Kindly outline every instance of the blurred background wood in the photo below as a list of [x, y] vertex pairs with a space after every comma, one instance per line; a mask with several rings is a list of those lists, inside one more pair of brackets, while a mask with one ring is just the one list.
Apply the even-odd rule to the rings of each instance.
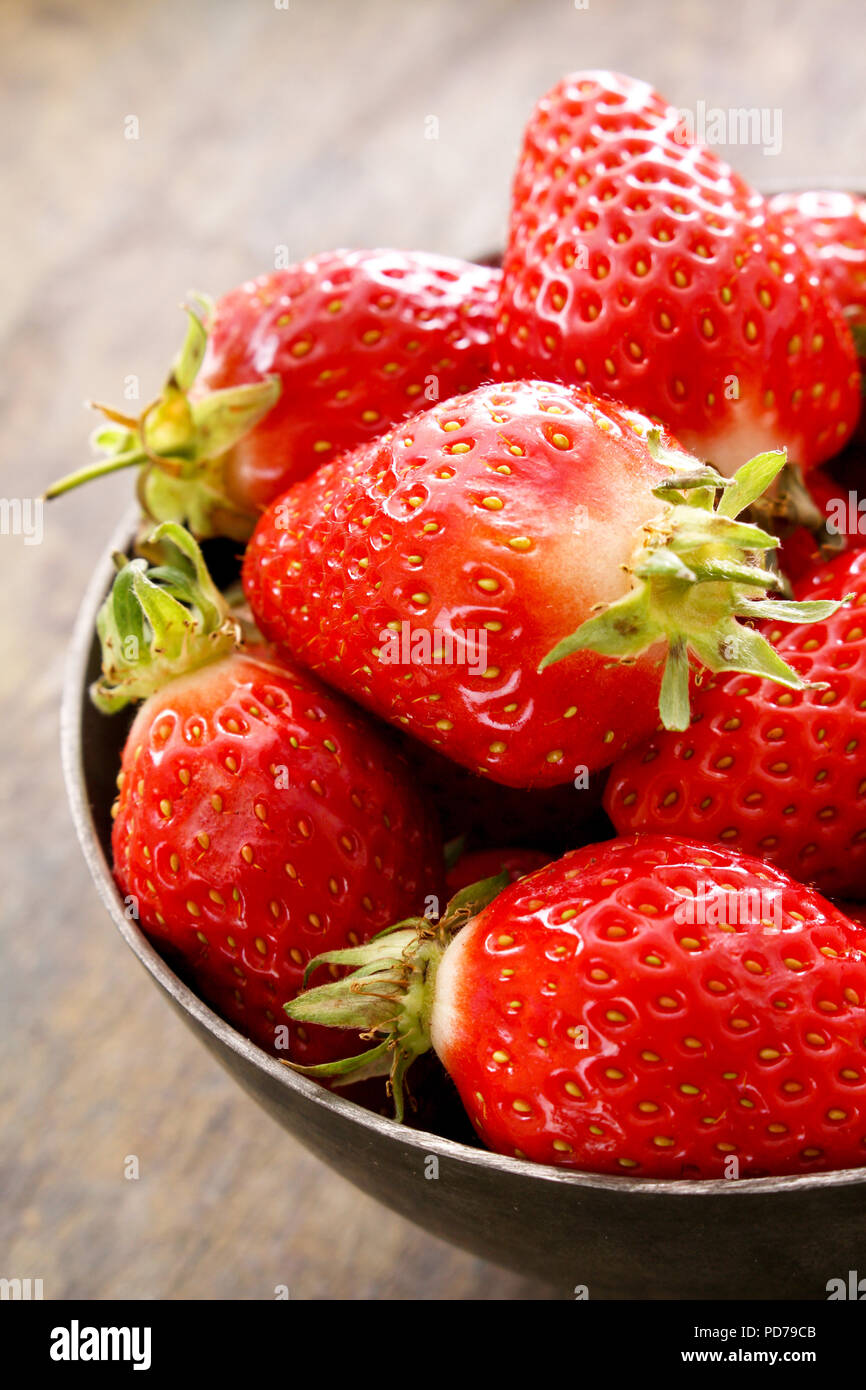
[[[85, 396], [122, 404], [126, 374], [139, 374], [143, 399], [157, 386], [183, 331], [177, 304], [190, 286], [216, 292], [272, 266], [279, 245], [296, 258], [338, 244], [416, 246], [470, 256], [501, 244], [515, 143], [533, 101], [568, 67], [612, 66], [650, 78], [678, 106], [765, 107], [783, 112], [783, 149], [773, 157], [750, 145], [727, 153], [761, 185], [839, 180], [866, 185], [866, 110], [862, 98], [862, 0], [590, 0], [586, 8], [569, 0], [290, 0], [285, 10], [269, 0], [44, 0], [4, 0], [0, 13], [3, 80], [0, 302], [3, 497], [31, 497], [86, 455]], [[214, 1065], [159, 999], [112, 930], [92, 890], [71, 832], [58, 765], [56, 722], [65, 645], [88, 574], [131, 488], [121, 477], [51, 506], [41, 546], [0, 536], [2, 743], [2, 1068], [0, 1072], [0, 1276], [43, 1278], [46, 1298], [270, 1298], [281, 1283], [298, 1299], [533, 1299], [551, 1292], [439, 1244], [358, 1194], [279, 1131]], [[123, 1178], [127, 1154], [140, 1160], [138, 1181]], [[124, 137], [136, 117], [139, 139]]]

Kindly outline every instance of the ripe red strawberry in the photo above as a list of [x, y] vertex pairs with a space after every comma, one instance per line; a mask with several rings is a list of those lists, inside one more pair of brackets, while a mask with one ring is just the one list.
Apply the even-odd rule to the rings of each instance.
[[[187, 521], [197, 535], [227, 534], [245, 540], [259, 511], [292, 483], [339, 453], [376, 436], [421, 405], [470, 389], [490, 377], [490, 344], [500, 271], [444, 256], [389, 250], [337, 250], [245, 283], [206, 308], [206, 325], [192, 314], [188, 340], [162, 395], [138, 422], [107, 412], [121, 428], [98, 432], [96, 439], [110, 456], [54, 486], [48, 496], [119, 466], [143, 465], [138, 495], [154, 520]], [[142, 453], [142, 430], [146, 427], [149, 455]]]
[[761, 597], [779, 581], [757, 564], [756, 553], [778, 544], [759, 529], [731, 520], [761, 494], [785, 461], [782, 454], [763, 455], [745, 465], [713, 511], [719, 475], [685, 455], [644, 417], [573, 388], [528, 382], [486, 386], [436, 407], [297, 484], [262, 517], [245, 555], [243, 585], [261, 630], [353, 698], [464, 766], [514, 788], [580, 784], [654, 727], [659, 700], [664, 721], [675, 728], [688, 725], [689, 652], [710, 669], [751, 669], [797, 685], [798, 679], [739, 617], [762, 616]]
[[533, 849], [509, 848], [496, 849], [492, 848], [463, 853], [447, 874], [446, 885], [450, 896], [478, 882], [505, 873], [509, 882], [514, 882], [550, 862], [550, 856], [542, 851]]
[[[748, 1177], [863, 1166], [866, 1155], [866, 933], [820, 896], [754, 858], [677, 839], [646, 835], [577, 850], [501, 891], [453, 935], [473, 907], [456, 900], [440, 929], [396, 930], [358, 952], [325, 959], [365, 967], [365, 974], [304, 993], [285, 1009], [294, 1020], [368, 1028], [384, 1038], [367, 1056], [371, 1064], [389, 1065], [396, 1099], [408, 1063], [432, 1045], [456, 1085], [475, 1129], [490, 1149], [511, 1156], [588, 1171], [662, 1178]], [[497, 885], [481, 884], [466, 894], [484, 902]]]
[[[421, 910], [441, 889], [441, 845], [404, 764], [365, 719], [287, 659], [266, 646], [237, 649], [234, 625], [192, 539], [170, 523], [158, 529], [153, 539], [167, 554], [167, 564], [148, 573], [140, 560], [123, 568], [99, 617], [106, 673], [94, 690], [96, 703], [108, 711], [145, 696], [124, 746], [112, 838], [115, 877], [132, 913], [155, 943], [181, 964], [195, 987], [214, 1008], [262, 1047], [286, 1054], [280, 1005], [300, 987], [306, 964], [318, 951], [365, 940], [398, 917]], [[333, 1041], [321, 1030], [293, 1029], [288, 1056], [313, 1060], [335, 1055]]]
[[854, 428], [859, 412], [859, 375], [854, 347], [837, 305], [826, 293], [806, 251], [762, 198], [711, 150], [693, 142], [681, 114], [643, 82], [610, 72], [582, 72], [564, 78], [539, 102], [527, 126], [514, 182], [511, 219], [496, 329], [494, 366], [513, 378], [532, 375], [590, 386], [663, 420], [687, 448], [728, 474], [744, 459], [762, 450], [785, 446], [791, 460], [805, 470], [836, 453]]
[[859, 195], [836, 191], [808, 191], [776, 195], [769, 202], [770, 211], [779, 217], [807, 250], [826, 288], [837, 300], [852, 330], [861, 359], [866, 355], [866, 199]]
[[823, 687], [791, 693], [752, 676], [711, 680], [695, 699], [692, 727], [677, 735], [661, 733], [614, 765], [605, 794], [606, 808], [620, 834], [643, 830], [717, 842], [770, 859], [789, 873], [835, 897], [866, 898], [866, 780], [863, 761], [866, 728], [866, 551], [843, 555], [802, 579], [794, 592], [819, 601], [853, 594], [852, 603], [814, 626], [783, 629], [768, 621], [765, 630], [776, 651], [809, 680]]

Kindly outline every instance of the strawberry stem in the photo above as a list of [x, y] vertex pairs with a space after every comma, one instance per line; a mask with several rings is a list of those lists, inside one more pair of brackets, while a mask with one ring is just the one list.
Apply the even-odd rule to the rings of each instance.
[[118, 573], [97, 617], [97, 627], [102, 649], [102, 677], [91, 686], [91, 699], [104, 713], [113, 713], [133, 701], [145, 699], [170, 680], [231, 653], [237, 646], [241, 631], [210, 576], [198, 545], [189, 533], [174, 523], [164, 523], [153, 532], [146, 544], [163, 562], [150, 567], [144, 558], [129, 560], [117, 555]]
[[308, 964], [305, 979], [323, 964], [354, 966], [353, 973], [340, 980], [307, 990], [283, 1006], [287, 1015], [295, 1021], [349, 1029], [382, 1038], [370, 1051], [346, 1059], [310, 1066], [285, 1062], [298, 1072], [313, 1077], [337, 1077], [351, 1082], [368, 1076], [388, 1074], [397, 1120], [402, 1121], [404, 1113], [404, 1076], [414, 1060], [431, 1048], [429, 1025], [438, 967], [452, 937], [509, 883], [509, 874], [504, 873], [468, 886], [453, 896], [437, 926], [422, 918], [406, 919], [359, 947], [323, 953]]
[[86, 482], [129, 467], [139, 467], [138, 496], [147, 515], [156, 522], [171, 521], [187, 525], [199, 539], [219, 534], [246, 541], [257, 518], [234, 502], [225, 486], [225, 461], [231, 449], [264, 417], [277, 401], [282, 387], [278, 376], [268, 376], [264, 381], [189, 397], [203, 360], [207, 343], [206, 319], [213, 308], [203, 296], [194, 296], [196, 311], [187, 307], [188, 325], [185, 340], [173, 363], [161, 395], [134, 421], [102, 405], [94, 405], [113, 425], [96, 429], [90, 443], [105, 454], [53, 484], [44, 495], [48, 501]]
[[656, 431], [647, 440], [654, 455], [674, 468], [671, 478], [652, 491], [665, 504], [663, 513], [646, 526], [630, 567], [635, 583], [630, 591], [557, 644], [542, 660], [539, 671], [582, 649], [617, 658], [634, 658], [657, 644], [666, 644], [667, 652], [658, 705], [662, 722], [667, 729], [682, 730], [689, 726], [689, 656], [713, 672], [735, 671], [760, 675], [793, 689], [812, 688], [748, 622], [769, 617], [778, 622], [811, 623], [825, 620], [848, 600], [799, 602], [769, 600], [767, 594], [782, 589], [780, 576], [760, 563], [759, 556], [778, 547], [779, 541], [759, 527], [735, 519], [763, 496], [787, 461], [784, 450], [757, 455], [727, 481], [707, 466], [687, 473], [676, 471], [676, 456], [662, 454]]
[[89, 481], [129, 467], [139, 466], [146, 461], [146, 456], [140, 448], [133, 448], [125, 452], [112, 454], [109, 458], [102, 460], [95, 460], [54, 483], [44, 494], [45, 500], [51, 500]]

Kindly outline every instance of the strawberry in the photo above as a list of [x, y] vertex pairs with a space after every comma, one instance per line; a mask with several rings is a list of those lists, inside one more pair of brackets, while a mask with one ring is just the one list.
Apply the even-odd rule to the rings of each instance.
[[791, 460], [805, 470], [834, 454], [852, 433], [859, 413], [859, 374], [854, 347], [836, 301], [827, 294], [807, 253], [777, 213], [712, 150], [695, 143], [682, 116], [645, 83], [610, 72], [581, 72], [564, 78], [539, 102], [527, 125], [514, 182], [511, 217], [495, 336], [494, 365], [504, 377], [537, 376], [590, 386], [664, 421], [685, 446], [729, 475], [741, 460], [763, 450], [787, 446]]
[[781, 219], [807, 251], [827, 290], [839, 304], [853, 333], [861, 360], [866, 356], [866, 197], [839, 191], [806, 191], [776, 195], [769, 202], [770, 211]]
[[244, 558], [244, 587], [255, 618], [269, 639], [289, 646], [297, 659], [377, 713], [466, 767], [511, 787], [579, 786], [655, 727], [657, 704], [672, 728], [688, 724], [689, 653], [711, 669], [753, 670], [798, 687], [799, 679], [740, 617], [763, 617], [762, 596], [780, 581], [756, 562], [756, 553], [778, 544], [761, 530], [732, 519], [762, 493], [784, 462], [784, 454], [762, 455], [743, 467], [714, 509], [720, 476], [681, 451], [646, 418], [579, 390], [538, 381], [486, 386], [427, 411], [380, 439], [320, 469], [273, 504], [258, 525]]
[[509, 882], [514, 882], [550, 862], [550, 856], [542, 851], [533, 849], [509, 848], [491, 849], [463, 853], [447, 874], [446, 885], [450, 896], [479, 881], [494, 877], [502, 873], [507, 874]]
[[136, 420], [105, 410], [115, 427], [97, 432], [95, 440], [109, 455], [52, 487], [48, 497], [118, 467], [142, 466], [138, 492], [147, 513], [156, 520], [188, 521], [197, 536], [223, 534], [246, 540], [259, 511], [292, 483], [329, 458], [379, 434], [422, 404], [471, 388], [490, 376], [489, 351], [500, 271], [443, 256], [388, 250], [337, 250], [245, 283], [212, 305], [199, 298], [197, 314], [191, 313], [187, 340], [161, 396]]
[[638, 829], [716, 842], [771, 860], [789, 873], [835, 897], [866, 898], [866, 782], [862, 758], [866, 740], [866, 551], [841, 555], [801, 580], [794, 592], [818, 601], [853, 595], [853, 602], [814, 626], [783, 629], [769, 620], [765, 632], [775, 649], [810, 682], [821, 683], [803, 692], [781, 691], [769, 681], [735, 676], [708, 682], [694, 701], [694, 719], [690, 729], [675, 735], [661, 732], [613, 766], [605, 795], [607, 811], [621, 835]]
[[[322, 961], [364, 967], [359, 975], [306, 992], [285, 1007], [292, 1019], [369, 1030], [381, 1038], [361, 1063], [389, 1068], [399, 1114], [403, 1074], [414, 1057], [433, 1047], [453, 1080], [479, 1137], [495, 1152], [561, 1167], [653, 1178], [718, 1178], [809, 1172], [866, 1165], [866, 933], [820, 896], [755, 858], [674, 838], [637, 836], [579, 849], [495, 894], [502, 880], [475, 885], [454, 899], [439, 928], [406, 924], [355, 952], [327, 954]], [[337, 1063], [344, 1075], [358, 1063]]]
[[[236, 646], [236, 628], [193, 540], [176, 525], [164, 523], [152, 538], [166, 563], [149, 571], [141, 559], [123, 567], [99, 617], [106, 671], [92, 692], [98, 707], [110, 712], [143, 698], [124, 746], [112, 838], [115, 877], [128, 907], [155, 944], [181, 966], [203, 997], [241, 1031], [267, 1050], [287, 1050], [277, 1032], [280, 1004], [298, 990], [309, 958], [322, 949], [364, 940], [401, 915], [424, 909], [426, 895], [438, 895], [441, 881], [441, 844], [401, 760], [362, 716], [285, 657], [265, 646]], [[313, 1060], [334, 1055], [333, 1040], [321, 1030], [292, 1029], [289, 1056]]]

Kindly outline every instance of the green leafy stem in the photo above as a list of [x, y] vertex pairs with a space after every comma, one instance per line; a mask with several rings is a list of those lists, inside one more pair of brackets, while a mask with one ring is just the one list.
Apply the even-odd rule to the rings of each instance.
[[168, 681], [231, 653], [239, 643], [240, 629], [208, 571], [202, 553], [192, 536], [176, 523], [163, 523], [148, 537], [148, 552], [162, 557], [162, 563], [150, 566], [145, 559], [115, 556], [118, 571], [109, 594], [98, 613], [97, 628], [102, 650], [102, 675], [91, 687], [91, 699], [104, 713], [113, 713], [131, 702], [145, 699]]
[[655, 430], [647, 440], [656, 458], [672, 466], [671, 477], [652, 490], [665, 507], [646, 527], [628, 570], [635, 581], [626, 595], [589, 618], [542, 659], [540, 671], [578, 651], [589, 650], [618, 659], [634, 658], [661, 642], [667, 646], [658, 710], [666, 729], [687, 729], [690, 720], [689, 691], [691, 656], [712, 672], [736, 671], [764, 676], [793, 689], [812, 688], [750, 623], [764, 619], [790, 623], [815, 623], [829, 618], [848, 599], [795, 602], [769, 598], [783, 588], [779, 574], [765, 566], [763, 557], [780, 542], [758, 526], [736, 519], [762, 496], [787, 462], [785, 450], [762, 453], [743, 465], [730, 480], [706, 465], [683, 471], [680, 456], [666, 453]]
[[90, 443], [104, 455], [51, 485], [44, 497], [52, 499], [98, 477], [129, 468], [139, 468], [137, 492], [145, 513], [155, 522], [172, 521], [187, 525], [200, 539], [219, 534], [245, 541], [253, 529], [255, 517], [234, 502], [226, 489], [225, 460], [230, 451], [272, 408], [281, 393], [281, 378], [271, 375], [263, 381], [194, 396], [190, 393], [203, 362], [207, 344], [207, 322], [213, 307], [204, 296], [194, 295], [194, 308], [187, 307], [187, 334], [159, 397], [148, 405], [136, 420], [101, 404], [94, 405], [109, 422], [93, 432]]

